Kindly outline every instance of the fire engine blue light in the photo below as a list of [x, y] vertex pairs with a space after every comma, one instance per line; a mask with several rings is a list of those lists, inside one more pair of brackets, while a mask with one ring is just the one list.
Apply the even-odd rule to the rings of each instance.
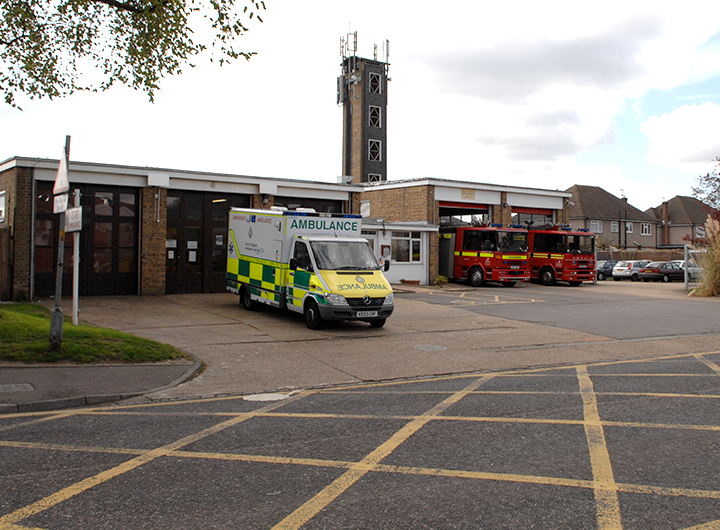
[[500, 223], [494, 223], [489, 226], [493, 227], [502, 227], [502, 224]]

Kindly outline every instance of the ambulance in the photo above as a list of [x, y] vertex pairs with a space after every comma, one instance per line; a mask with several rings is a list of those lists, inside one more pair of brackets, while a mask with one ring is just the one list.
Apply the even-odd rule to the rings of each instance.
[[382, 272], [388, 270], [390, 262], [385, 259], [384, 268], [380, 266], [368, 241], [360, 237], [362, 216], [347, 214], [330, 214], [318, 213], [313, 210], [267, 210], [232, 208], [229, 213], [229, 228], [227, 262], [227, 290], [239, 295], [241, 304], [248, 310], [253, 310], [261, 303], [303, 314], [308, 328], [319, 329], [325, 321], [357, 320], [367, 322], [374, 328], [381, 328], [394, 310], [393, 290]]

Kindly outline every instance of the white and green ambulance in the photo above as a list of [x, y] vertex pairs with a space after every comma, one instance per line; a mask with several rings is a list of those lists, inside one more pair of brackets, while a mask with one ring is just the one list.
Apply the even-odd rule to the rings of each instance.
[[312, 329], [320, 328], [324, 320], [357, 320], [369, 322], [372, 327], [382, 327], [394, 310], [393, 291], [382, 271], [389, 268], [389, 260], [380, 266], [367, 240], [361, 237], [361, 216], [346, 214], [325, 214], [312, 211], [285, 211], [232, 208], [229, 214], [229, 228], [227, 266], [227, 289], [240, 296], [240, 302], [250, 311], [262, 303], [304, 314], [307, 326]]

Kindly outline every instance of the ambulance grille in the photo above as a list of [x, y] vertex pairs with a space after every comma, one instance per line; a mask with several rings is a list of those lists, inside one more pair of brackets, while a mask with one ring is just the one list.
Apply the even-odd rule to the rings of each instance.
[[348, 302], [351, 307], [365, 307], [382, 306], [384, 302], [385, 298], [384, 297], [376, 298], [369, 298], [370, 303], [366, 304], [363, 298], [346, 298]]

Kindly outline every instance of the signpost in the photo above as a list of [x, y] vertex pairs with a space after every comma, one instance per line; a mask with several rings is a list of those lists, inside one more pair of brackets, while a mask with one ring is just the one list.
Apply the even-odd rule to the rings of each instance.
[[67, 135], [53, 191], [54, 195], [54, 213], [60, 213], [58, 228], [59, 227], [58, 257], [56, 277], [55, 303], [51, 313], [50, 340], [50, 350], [60, 352], [61, 348], [63, 331], [63, 311], [61, 305], [65, 231], [65, 213], [67, 209], [69, 185], [68, 164], [70, 145], [70, 136]]

